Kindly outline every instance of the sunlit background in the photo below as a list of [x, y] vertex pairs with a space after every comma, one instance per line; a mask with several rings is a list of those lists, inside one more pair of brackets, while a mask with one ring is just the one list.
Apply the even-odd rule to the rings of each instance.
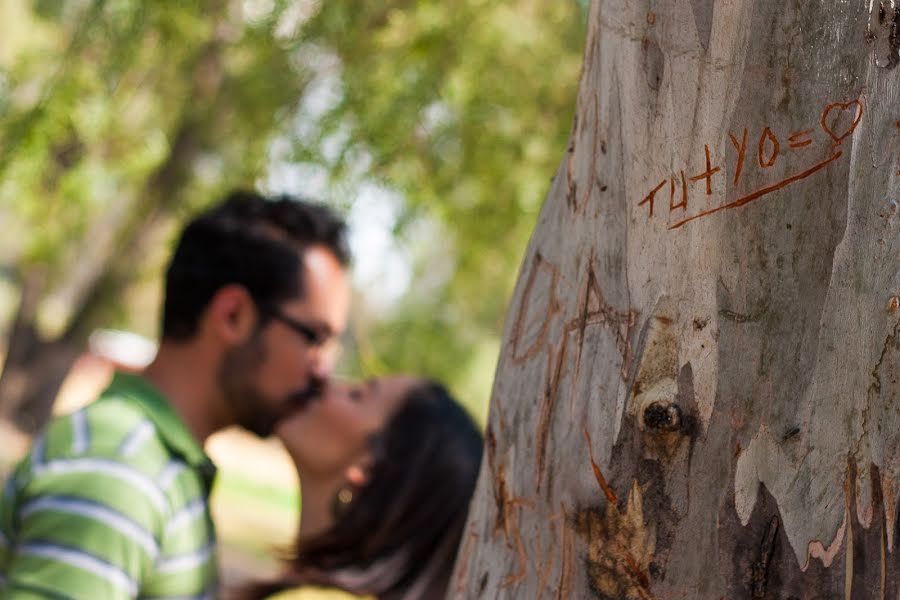
[[[505, 309], [529, 235], [566, 144], [574, 109], [584, 38], [586, 3], [573, 0], [319, 2], [312, 0], [182, 0], [174, 3], [137, 0], [3, 0], [0, 4], [0, 312], [0, 342], [6, 358], [0, 386], [0, 473], [25, 451], [30, 433], [54, 410], [63, 412], [91, 399], [110, 377], [113, 367], [140, 368], [153, 354], [161, 293], [161, 271], [183, 219], [238, 185], [319, 199], [339, 208], [351, 224], [356, 298], [340, 373], [353, 377], [400, 371], [442, 378], [478, 420], [485, 420]], [[231, 431], [212, 438], [208, 449], [221, 468], [214, 496], [226, 575], [233, 580], [271, 570], [271, 547], [288, 545], [296, 525], [297, 479], [277, 443]]]

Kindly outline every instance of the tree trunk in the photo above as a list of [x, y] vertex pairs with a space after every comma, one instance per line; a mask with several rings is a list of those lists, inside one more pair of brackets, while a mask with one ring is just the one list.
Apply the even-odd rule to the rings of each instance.
[[450, 596], [480, 598], [734, 599], [739, 598], [897, 598], [900, 586], [896, 513], [900, 481], [900, 74], [900, 8], [892, 0], [795, 2], [779, 0], [673, 0], [666, 2], [599, 0], [592, 7], [576, 120], [567, 155], [555, 178], [526, 255], [509, 313], [493, 391], [484, 462]]
[[60, 340], [43, 340], [39, 334], [36, 325], [37, 307], [44, 288], [44, 278], [40, 270], [31, 270], [24, 278], [21, 284], [20, 301], [8, 339], [8, 348], [0, 381], [0, 416], [10, 421], [23, 432], [34, 432], [45, 422], [51, 413], [53, 399], [78, 355], [78, 347]]

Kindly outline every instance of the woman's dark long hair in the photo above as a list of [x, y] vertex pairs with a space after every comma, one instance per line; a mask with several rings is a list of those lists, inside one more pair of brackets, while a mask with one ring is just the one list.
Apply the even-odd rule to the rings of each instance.
[[376, 459], [369, 481], [357, 492], [331, 528], [311, 539], [298, 543], [285, 576], [279, 581], [255, 586], [249, 597], [262, 598], [282, 590], [303, 585], [317, 585], [341, 589], [354, 594], [373, 595], [380, 600], [411, 600], [443, 598], [450, 579], [457, 550], [460, 543], [482, 455], [483, 439], [474, 422], [439, 383], [429, 382], [412, 388], [385, 428], [372, 442]]

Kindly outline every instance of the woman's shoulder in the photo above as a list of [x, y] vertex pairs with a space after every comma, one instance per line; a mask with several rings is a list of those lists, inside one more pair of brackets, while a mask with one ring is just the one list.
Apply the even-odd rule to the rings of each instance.
[[285, 591], [270, 597], [269, 600], [374, 600], [373, 596], [359, 596], [334, 588], [327, 588], [308, 586]]

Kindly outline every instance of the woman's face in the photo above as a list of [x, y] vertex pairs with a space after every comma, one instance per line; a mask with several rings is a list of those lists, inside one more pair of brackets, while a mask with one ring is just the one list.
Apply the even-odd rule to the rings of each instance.
[[322, 398], [281, 422], [277, 432], [297, 466], [301, 479], [305, 477], [328, 478], [341, 476], [346, 469], [368, 455], [371, 436], [382, 430], [408, 393], [421, 380], [408, 376], [394, 375], [372, 379], [358, 383], [331, 381], [323, 392]]

